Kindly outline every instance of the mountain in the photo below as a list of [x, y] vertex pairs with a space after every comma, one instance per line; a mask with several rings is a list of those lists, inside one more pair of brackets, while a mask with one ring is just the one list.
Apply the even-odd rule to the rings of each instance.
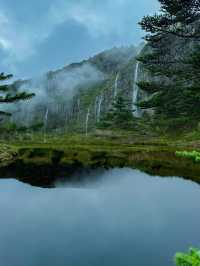
[[29, 125], [37, 123], [44, 123], [46, 130], [64, 130], [80, 132], [85, 132], [94, 129], [96, 124], [100, 119], [110, 108], [117, 94], [122, 95], [131, 102], [136, 101], [146, 96], [141, 90], [139, 91], [136, 84], [140, 71], [136, 58], [141, 47], [126, 47], [114, 48], [103, 52], [93, 57], [78, 63], [74, 63], [66, 66], [56, 71], [50, 71], [43, 76], [35, 80], [19, 81], [15, 84], [18, 89], [30, 88], [31, 91], [35, 92], [37, 96], [28, 104], [22, 103], [16, 105], [16, 111], [13, 117], [13, 121], [20, 121], [24, 125]]
[[[158, 93], [156, 89], [147, 87], [143, 89], [137, 85], [143, 81], [158, 84], [165, 84], [166, 87], [171, 85], [172, 79], [157, 75], [155, 76], [145, 68], [142, 62], [137, 61], [137, 58], [150, 53], [152, 48], [143, 44], [138, 47], [133, 47], [135, 46], [115, 48], [105, 51], [79, 63], [73, 63], [55, 71], [50, 71], [38, 79], [25, 81], [19, 81], [15, 83], [16, 88], [24, 90], [28, 87], [31, 91], [35, 92], [37, 96], [28, 103], [16, 103], [13, 121], [28, 126], [36, 124], [43, 124], [46, 132], [51, 130], [62, 131], [86, 133], [95, 129], [98, 123], [109, 111], [117, 95], [124, 96], [122, 97], [132, 103], [133, 115], [140, 118], [145, 112], [153, 116], [154, 110], [152, 102]], [[194, 47], [194, 42], [190, 40], [181, 40], [175, 36], [170, 35], [166, 35], [161, 44], [162, 48], [168, 50], [163, 56], [163, 61], [169, 61], [176, 60], [179, 64], [172, 67], [181, 69], [181, 58], [190, 54]], [[175, 98], [179, 99], [180, 89], [174, 87]], [[166, 99], [162, 104], [161, 108], [168, 108], [169, 103]], [[140, 107], [136, 106], [136, 102]]]

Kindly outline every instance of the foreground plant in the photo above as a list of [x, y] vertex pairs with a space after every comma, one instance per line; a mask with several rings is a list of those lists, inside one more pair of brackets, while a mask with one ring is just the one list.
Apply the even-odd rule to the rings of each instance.
[[200, 250], [192, 248], [190, 248], [188, 253], [177, 253], [175, 256], [175, 262], [177, 266], [200, 266]]

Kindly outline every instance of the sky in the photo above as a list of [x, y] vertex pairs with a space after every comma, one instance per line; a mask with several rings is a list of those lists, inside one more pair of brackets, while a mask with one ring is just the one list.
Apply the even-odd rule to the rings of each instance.
[[50, 70], [58, 69], [67, 64], [80, 61], [109, 48], [125, 45], [139, 44], [144, 33], [140, 29], [137, 22], [145, 15], [155, 13], [158, 9], [158, 5], [157, 0], [53, 0], [0, 0], [0, 72], [11, 73], [20, 78], [27, 78], [37, 76]]

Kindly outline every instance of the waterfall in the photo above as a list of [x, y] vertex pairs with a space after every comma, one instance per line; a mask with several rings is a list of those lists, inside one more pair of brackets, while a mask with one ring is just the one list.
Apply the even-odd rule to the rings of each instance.
[[48, 107], [47, 107], [44, 118], [44, 122], [45, 130], [46, 132], [48, 121], [48, 117], [49, 111]]
[[117, 73], [114, 86], [114, 98], [116, 98], [118, 91], [118, 83], [119, 77], [119, 73]]
[[97, 116], [98, 106], [99, 96], [96, 96], [95, 101], [94, 107], [95, 119], [97, 122]]
[[77, 110], [79, 114], [80, 111], [80, 99], [78, 97], [77, 104]]
[[85, 127], [86, 137], [88, 134], [88, 128], [90, 113], [90, 108], [89, 106], [86, 117]]
[[80, 105], [81, 103], [79, 98], [78, 97], [77, 104], [77, 117], [79, 121], [80, 115]]
[[102, 94], [99, 98], [97, 112], [97, 122], [101, 121], [100, 120], [101, 114], [101, 108], [103, 100], [103, 96]]
[[46, 135], [47, 131], [48, 117], [49, 111], [48, 107], [47, 107], [44, 118], [44, 142], [46, 142]]
[[140, 115], [138, 106], [136, 106], [136, 104], [138, 100], [139, 87], [138, 87], [137, 83], [138, 79], [139, 67], [139, 62], [137, 62], [136, 65], [134, 75], [133, 91], [132, 100], [133, 115], [136, 117], [139, 117]]

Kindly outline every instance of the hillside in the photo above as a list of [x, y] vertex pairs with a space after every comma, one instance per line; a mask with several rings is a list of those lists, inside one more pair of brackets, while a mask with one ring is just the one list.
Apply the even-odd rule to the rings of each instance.
[[36, 80], [22, 81], [15, 82], [15, 86], [19, 91], [24, 87], [29, 87], [31, 91], [35, 92], [36, 96], [29, 105], [23, 104], [17, 104], [17, 111], [13, 117], [13, 121], [23, 121], [21, 125], [30, 125], [36, 123], [44, 123], [47, 130], [74, 130], [78, 132], [83, 132], [94, 129], [96, 124], [105, 113], [110, 109], [115, 97], [119, 94], [128, 99], [133, 99], [133, 92], [137, 77], [136, 68], [137, 67], [136, 58], [138, 48], [130, 47], [115, 48], [103, 52], [93, 57], [78, 63], [74, 63], [56, 71], [51, 71]]
[[[26, 103], [19, 103], [15, 105], [15, 112], [13, 116], [12, 121], [23, 127], [29, 127], [33, 125], [41, 125], [40, 129], [45, 133], [52, 132], [68, 132], [88, 134], [90, 132], [95, 132], [99, 124], [111, 109], [113, 104], [118, 96], [122, 97], [129, 102], [129, 107], [133, 113], [133, 124], [139, 133], [159, 134], [167, 133], [168, 129], [173, 133], [175, 128], [179, 131], [183, 129], [189, 130], [198, 128], [198, 117], [190, 115], [183, 110], [187, 108], [187, 99], [186, 92], [182, 91], [184, 84], [187, 85], [187, 79], [184, 83], [177, 85], [177, 78], [176, 73], [184, 70], [186, 66], [183, 62], [195, 49], [197, 43], [190, 39], [184, 40], [169, 34], [165, 34], [158, 45], [162, 51], [162, 55], [159, 59], [161, 63], [157, 67], [158, 69], [156, 73], [148, 69], [148, 64], [144, 63], [144, 58], [148, 58], [155, 50], [148, 44], [137, 47], [132, 46], [128, 47], [115, 48], [105, 51], [79, 63], [73, 63], [55, 71], [50, 71], [38, 79], [14, 82], [15, 90], [21, 90], [28, 87], [32, 91], [36, 93], [36, 97], [27, 105]], [[160, 72], [165, 64], [165, 76]], [[176, 114], [178, 109], [183, 108], [182, 114]], [[158, 98], [161, 92], [165, 92], [163, 98]]]

